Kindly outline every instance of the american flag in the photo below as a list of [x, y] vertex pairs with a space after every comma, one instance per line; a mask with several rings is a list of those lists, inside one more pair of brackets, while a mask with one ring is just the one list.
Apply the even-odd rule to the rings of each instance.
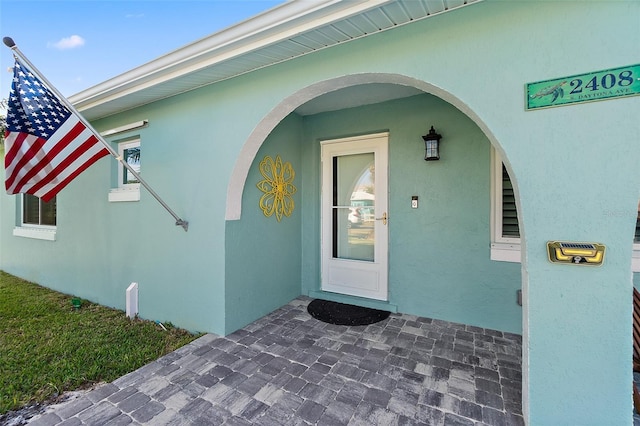
[[16, 58], [12, 87], [9, 97], [6, 125], [5, 142], [6, 147], [5, 160], [5, 185], [8, 194], [26, 193], [34, 195], [47, 202], [83, 171], [99, 159], [110, 153], [95, 135], [94, 130], [84, 125], [76, 114], [70, 110], [26, 67]]

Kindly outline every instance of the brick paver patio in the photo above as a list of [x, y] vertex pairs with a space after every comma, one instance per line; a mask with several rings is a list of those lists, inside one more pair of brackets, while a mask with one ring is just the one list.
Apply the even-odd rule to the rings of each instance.
[[389, 319], [373, 325], [356, 327], [329, 325], [313, 318], [305, 311], [310, 299], [301, 297], [225, 338], [209, 334], [131, 373], [32, 419], [31, 425], [270, 425], [524, 425], [521, 410], [521, 336], [482, 328], [401, 314], [392, 314]]

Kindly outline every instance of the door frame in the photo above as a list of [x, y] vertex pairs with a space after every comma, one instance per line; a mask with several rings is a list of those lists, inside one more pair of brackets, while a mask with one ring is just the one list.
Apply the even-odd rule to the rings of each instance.
[[[326, 140], [321, 141], [321, 277], [320, 287], [323, 291], [384, 301], [388, 301], [388, 169], [388, 149], [389, 131], [352, 137]], [[333, 258], [333, 157], [363, 153], [374, 153], [374, 163], [376, 172], [374, 213], [377, 220], [374, 220], [374, 258], [373, 262]], [[365, 280], [372, 283], [370, 289], [360, 285], [351, 286], [344, 281], [351, 279], [351, 273], [359, 274], [354, 281]], [[382, 220], [383, 213], [387, 216], [387, 221]]]

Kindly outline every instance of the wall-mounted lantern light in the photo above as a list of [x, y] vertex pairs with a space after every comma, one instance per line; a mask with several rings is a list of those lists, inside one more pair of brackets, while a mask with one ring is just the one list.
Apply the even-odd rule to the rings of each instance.
[[425, 161], [440, 160], [439, 149], [439, 142], [442, 137], [439, 133], [438, 135], [432, 125], [428, 134], [423, 136], [422, 137], [425, 142]]

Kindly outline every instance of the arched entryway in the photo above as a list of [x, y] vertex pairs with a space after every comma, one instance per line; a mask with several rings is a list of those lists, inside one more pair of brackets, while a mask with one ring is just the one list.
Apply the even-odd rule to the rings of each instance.
[[[305, 199], [299, 203], [302, 210], [298, 238], [304, 240], [300, 245], [302, 294], [317, 297], [324, 291], [319, 283], [320, 244], [320, 141], [358, 134], [373, 134], [377, 131], [388, 131], [391, 136], [390, 188], [390, 282], [388, 308], [420, 316], [429, 316], [488, 329], [505, 329], [502, 317], [522, 318], [521, 308], [516, 306], [516, 289], [522, 289], [519, 264], [509, 264], [510, 273], [518, 279], [509, 286], [495, 283], [505, 267], [504, 263], [491, 261], [488, 247], [490, 242], [489, 215], [491, 194], [489, 180], [492, 149], [502, 154], [500, 145], [480, 117], [457, 97], [428, 83], [397, 74], [357, 74], [320, 82], [299, 90], [274, 107], [256, 127], [245, 144], [233, 171], [227, 191], [226, 219], [230, 225], [242, 219], [243, 191], [251, 186], [252, 165], [268, 154], [277, 134], [287, 134], [287, 127], [301, 127], [300, 154], [289, 151], [276, 144], [280, 152], [299, 158], [296, 166]], [[423, 161], [424, 146], [420, 137], [434, 124], [443, 128], [444, 159], [430, 166]], [[368, 88], [393, 88], [405, 96], [363, 100]], [[517, 193], [516, 175], [510, 168], [508, 160], [503, 154], [501, 158], [508, 170]], [[415, 193], [419, 198], [417, 212], [408, 206]], [[332, 95], [344, 102], [337, 108], [330, 105]], [[444, 237], [447, 233], [457, 234], [450, 238]], [[360, 89], [360, 96], [353, 96]]]
[[[500, 144], [488, 127], [478, 115], [456, 96], [432, 84], [409, 77], [396, 74], [364, 73], [362, 74], [350, 75], [320, 82], [306, 87], [291, 95], [274, 107], [260, 122], [253, 131], [243, 146], [230, 178], [227, 193], [225, 219], [230, 220], [236, 220], [241, 217], [242, 209], [242, 196], [248, 171], [260, 147], [271, 132], [284, 118], [306, 103], [326, 94], [355, 86], [370, 84], [390, 84], [402, 87], [411, 87], [438, 97], [457, 108], [473, 121], [483, 132], [496, 150], [500, 153], [506, 165], [510, 168], [508, 158], [504, 155]], [[509, 169], [511, 175], [515, 177], [514, 173]]]

